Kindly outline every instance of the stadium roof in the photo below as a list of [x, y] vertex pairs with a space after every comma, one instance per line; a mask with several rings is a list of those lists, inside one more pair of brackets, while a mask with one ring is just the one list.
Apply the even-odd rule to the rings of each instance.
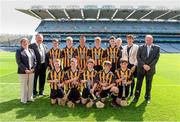
[[77, 5], [70, 5], [65, 8], [63, 8], [60, 6], [49, 6], [48, 8], [44, 8], [41, 6], [33, 6], [29, 9], [15, 9], [17, 10], [24, 13], [37, 18], [41, 20], [47, 19], [48, 20], [95, 20], [99, 21], [104, 20], [110, 20], [114, 21], [119, 20], [145, 20], [156, 21], [162, 20], [167, 21], [180, 21], [180, 10], [179, 8], [175, 9], [169, 9], [165, 7], [152, 8], [148, 6], [140, 6], [136, 8], [132, 6], [121, 6], [118, 8], [112, 5], [105, 5], [100, 8], [96, 5], [87, 5], [83, 7], [81, 7]]

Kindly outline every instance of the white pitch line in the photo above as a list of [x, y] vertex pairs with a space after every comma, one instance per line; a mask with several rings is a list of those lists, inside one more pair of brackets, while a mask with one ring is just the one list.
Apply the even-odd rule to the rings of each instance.
[[5, 84], [13, 84], [11, 85], [16, 84], [21, 84], [19, 83], [0, 83], [0, 84], [4, 85]]
[[8, 73], [0, 76], [0, 78], [8, 75], [16, 73], [17, 72], [10, 72], [12, 73]]
[[[166, 84], [159, 84], [155, 85], [152, 86], [159, 86], [170, 87], [174, 87], [175, 86], [180, 87], [180, 83], [179, 85], [177, 84], [173, 84], [175, 85], [169, 84], [170, 85]], [[1, 85], [6, 84], [21, 84], [16, 82], [17, 83], [9, 83], [11, 82], [7, 83], [9, 82], [5, 83], [7, 82], [4, 83], [0, 82], [0, 84], [3, 84]]]
[[180, 86], [180, 85], [176, 84], [178, 85], [171, 85], [173, 84], [167, 85], [169, 84], [165, 85], [167, 84], [158, 84], [156, 85], [151, 85], [154, 86]]

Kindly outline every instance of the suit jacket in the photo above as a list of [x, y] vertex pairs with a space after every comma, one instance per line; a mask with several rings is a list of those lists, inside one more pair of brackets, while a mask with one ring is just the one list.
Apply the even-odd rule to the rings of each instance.
[[[41, 63], [41, 57], [39, 52], [38, 47], [36, 43], [32, 43], [34, 44], [30, 44], [29, 47], [30, 48], [34, 50], [36, 56], [37, 62], [38, 67]], [[48, 49], [46, 45], [44, 44], [43, 43], [43, 47], [45, 51], [45, 63], [47, 67], [47, 57]]]
[[28, 49], [32, 57], [32, 61], [33, 65], [32, 67], [29, 67], [29, 60], [27, 55], [24, 49], [23, 48], [17, 49], [16, 54], [16, 61], [18, 65], [18, 72], [17, 70], [18, 74], [26, 74], [25, 71], [25, 70], [34, 69], [36, 68], [37, 62], [36, 57], [33, 50], [32, 49]]
[[[132, 44], [134, 45], [130, 48], [129, 55], [129, 63], [135, 65], [137, 65], [137, 54], [139, 46], [135, 44]], [[124, 58], [128, 59], [127, 45], [125, 45], [123, 49], [122, 58]]]
[[149, 65], [151, 69], [148, 71], [146, 72], [148, 73], [153, 74], [151, 75], [155, 74], [155, 67], [160, 55], [160, 47], [156, 45], [153, 44], [150, 50], [149, 57], [147, 57], [147, 47], [144, 43], [144, 45], [141, 45], [138, 50], [137, 56], [138, 64], [137, 69], [139, 73], [145, 73], [146, 71], [144, 70], [143, 65], [145, 64]]

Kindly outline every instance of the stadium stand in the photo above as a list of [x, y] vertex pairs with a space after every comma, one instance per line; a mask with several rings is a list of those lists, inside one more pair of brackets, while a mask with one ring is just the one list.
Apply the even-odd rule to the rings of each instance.
[[24, 34], [26, 35], [22, 34], [0, 34], [0, 51], [15, 51], [20, 45], [20, 40], [25, 37], [29, 39], [30, 41], [32, 39], [32, 35], [28, 35]]
[[[136, 8], [129, 6], [121, 6], [118, 8], [112, 5], [105, 5], [101, 7], [94, 5], [87, 5], [82, 7], [75, 5], [71, 5], [63, 8], [60, 6], [49, 6], [49, 8], [44, 8], [41, 6], [33, 6], [29, 9], [15, 9], [24, 13], [39, 19], [41, 20], [41, 22], [35, 31], [44, 35], [44, 40], [50, 48], [51, 44], [50, 43], [53, 38], [57, 38], [62, 41], [64, 47], [64, 42], [67, 36], [72, 36], [76, 43], [79, 39], [79, 35], [85, 35], [87, 40], [88, 46], [91, 47], [93, 46], [94, 37], [98, 36], [101, 37], [103, 42], [102, 47], [108, 47], [108, 41], [109, 37], [113, 35], [116, 37], [121, 37], [124, 43], [126, 39], [126, 34], [131, 34], [135, 35], [135, 42], [141, 45], [144, 41], [145, 34], [152, 34], [154, 38], [154, 42], [159, 44], [161, 47], [161, 52], [170, 52], [168, 53], [176, 52], [180, 52], [180, 9], [171, 9], [163, 7], [159, 8], [152, 8], [148, 6], [140, 6]], [[74, 44], [77, 46], [77, 43]]]

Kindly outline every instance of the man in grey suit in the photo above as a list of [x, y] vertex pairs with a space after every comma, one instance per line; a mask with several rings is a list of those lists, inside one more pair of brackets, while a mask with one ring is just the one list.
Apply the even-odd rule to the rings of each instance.
[[146, 88], [145, 99], [147, 103], [150, 103], [151, 93], [152, 83], [153, 77], [155, 73], [155, 67], [160, 55], [160, 47], [156, 45], [153, 44], [153, 39], [152, 35], [146, 35], [145, 40], [145, 44], [139, 47], [137, 55], [138, 64], [137, 65], [137, 82], [136, 86], [135, 97], [133, 101], [133, 102], [137, 102], [139, 98], [141, 90], [142, 84], [144, 77], [146, 77]]

